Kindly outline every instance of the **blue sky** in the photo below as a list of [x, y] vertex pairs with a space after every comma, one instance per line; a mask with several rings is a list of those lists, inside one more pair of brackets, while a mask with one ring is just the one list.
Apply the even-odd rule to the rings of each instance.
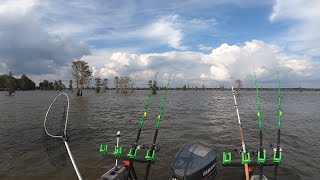
[[151, 79], [156, 71], [160, 72], [159, 82], [164, 83], [170, 71], [174, 70], [173, 86], [181, 86], [185, 84], [214, 87], [227, 83], [227, 66], [234, 79], [241, 79], [246, 87], [253, 87], [252, 73], [254, 65], [259, 79], [263, 87], [275, 87], [276, 75], [278, 70], [284, 86], [289, 87], [319, 87], [320, 76], [316, 73], [320, 70], [319, 58], [320, 54], [320, 23], [318, 23], [320, 5], [320, 1], [284, 0], [265, 1], [247, 0], [205, 0], [201, 1], [191, 0], [182, 1], [172, 0], [155, 1], [151, 0], [120, 1], [76, 1], [0, 0], [0, 74], [8, 73], [11, 69], [17, 77], [25, 73], [37, 82], [47, 79], [51, 81], [61, 79], [67, 83], [70, 78], [70, 64], [76, 59], [86, 60], [94, 73], [94, 77], [109, 78], [111, 83], [115, 76], [128, 76], [139, 86], [144, 86], [146, 80]]

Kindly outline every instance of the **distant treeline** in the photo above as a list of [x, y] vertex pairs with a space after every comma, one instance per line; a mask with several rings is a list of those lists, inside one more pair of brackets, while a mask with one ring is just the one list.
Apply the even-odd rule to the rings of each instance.
[[36, 86], [34, 82], [25, 75], [22, 75], [21, 78], [15, 78], [9, 75], [9, 74], [5, 74], [0, 76], [0, 90], [5, 90], [9, 87], [6, 86], [9, 86], [8, 82], [8, 79], [12, 78], [13, 82], [11, 84], [10, 82], [10, 86], [14, 86], [15, 89], [24, 90], [35, 90], [36, 88]]
[[52, 82], [47, 81], [49, 80], [45, 80], [42, 82], [40, 82], [38, 87], [36, 88], [43, 90], [61, 90], [66, 88], [66, 87], [62, 82], [61, 80], [56, 81]]
[[[222, 89], [218, 88], [195, 88], [185, 89], [182, 87], [168, 87], [168, 90], [173, 90], [190, 91], [199, 91], [208, 90], [225, 91], [231, 91], [231, 88], [226, 88]], [[281, 88], [281, 91], [320, 91], [320, 88]], [[259, 88], [260, 91], [276, 91], [279, 89], [275, 88]], [[256, 89], [254, 88], [240, 88], [240, 91], [256, 91]], [[135, 90], [150, 90], [150, 88], [144, 88], [136, 87], [132, 89]], [[162, 90], [165, 90], [165, 87], [161, 87], [158, 89]], [[116, 88], [110, 88], [108, 89], [115, 90], [116, 90]], [[94, 89], [94, 87], [93, 87], [89, 89]]]

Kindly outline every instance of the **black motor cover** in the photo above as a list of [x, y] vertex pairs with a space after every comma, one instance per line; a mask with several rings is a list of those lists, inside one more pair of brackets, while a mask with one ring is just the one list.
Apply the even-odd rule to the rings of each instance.
[[216, 166], [216, 153], [211, 149], [198, 144], [184, 144], [176, 155], [171, 165], [172, 173], [172, 179], [185, 180], [213, 180], [217, 173]]

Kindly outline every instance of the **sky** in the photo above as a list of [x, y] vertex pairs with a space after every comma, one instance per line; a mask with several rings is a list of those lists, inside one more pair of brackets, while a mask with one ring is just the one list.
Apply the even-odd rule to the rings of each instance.
[[93, 73], [93, 79], [97, 77], [108, 78], [111, 86], [115, 76], [129, 76], [137, 86], [142, 87], [147, 86], [147, 80], [152, 79], [156, 72], [160, 72], [157, 79], [160, 86], [164, 86], [171, 72], [173, 72], [172, 87], [180, 87], [184, 85], [195, 86], [218, 87], [222, 84], [228, 88], [228, 69], [233, 79], [240, 79], [245, 87], [254, 87], [254, 75], [255, 71], [261, 87], [277, 87], [277, 79], [278, 71], [282, 87], [304, 87], [315, 88], [320, 87], [320, 30], [320, 0], [268, 0], [186, 0], [182, 1], [174, 0], [154, 1], [156, 0], [108, 1], [101, 0], [91, 1], [81, 0], [77, 1], [51, 0], [0, 0], [0, 74], [4, 74], [10, 71], [17, 77], [25, 74], [37, 83], [45, 79], [52, 81], [61, 79], [66, 85], [71, 78], [71, 63], [78, 58], [87, 61]]

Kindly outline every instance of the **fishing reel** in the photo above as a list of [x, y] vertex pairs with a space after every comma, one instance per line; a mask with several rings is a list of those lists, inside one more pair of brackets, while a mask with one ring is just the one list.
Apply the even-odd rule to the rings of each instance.
[[[242, 149], [238, 149], [237, 148], [233, 150], [235, 151], [240, 155], [243, 153], [243, 150]], [[255, 155], [255, 153], [258, 153], [258, 151], [251, 151], [251, 152], [249, 152], [249, 153], [251, 153], [251, 155]], [[248, 152], [247, 153], [248, 153]]]

